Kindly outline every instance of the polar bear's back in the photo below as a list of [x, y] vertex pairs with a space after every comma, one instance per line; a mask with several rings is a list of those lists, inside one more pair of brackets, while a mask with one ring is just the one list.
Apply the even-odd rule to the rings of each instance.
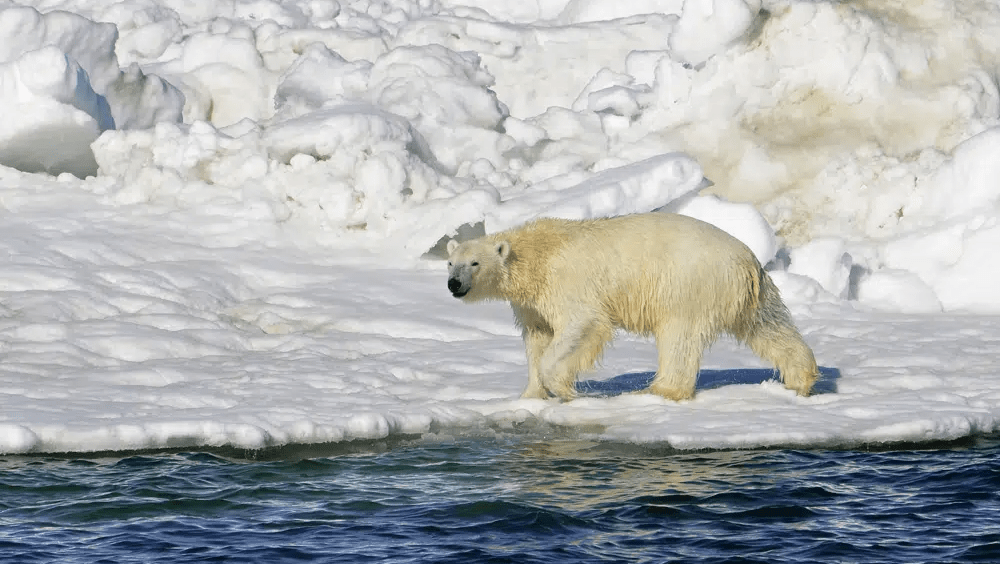
[[[549, 247], [551, 259], [568, 267], [585, 262], [611, 263], [630, 268], [660, 261], [667, 255], [673, 265], [697, 271], [700, 267], [736, 260], [742, 262], [753, 255], [751, 250], [739, 240], [711, 224], [682, 215], [655, 212], [651, 213], [587, 220], [539, 219], [518, 229], [528, 239]], [[628, 264], [617, 264], [628, 260]]]
[[751, 250], [736, 238], [710, 224], [686, 216], [656, 212], [591, 220], [539, 219], [511, 232], [521, 243], [513, 248], [533, 246], [532, 268], [543, 271], [545, 297], [539, 296], [553, 311], [576, 304], [596, 305], [605, 311], [616, 326], [638, 333], [650, 333], [668, 312], [673, 319], [689, 319], [719, 315], [719, 320], [700, 319], [701, 323], [726, 325], [755, 305], [762, 270]]

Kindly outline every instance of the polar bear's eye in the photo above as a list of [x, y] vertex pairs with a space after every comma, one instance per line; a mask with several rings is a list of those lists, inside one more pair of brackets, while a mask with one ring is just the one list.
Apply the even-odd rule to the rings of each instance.
[[448, 267], [452, 267], [452, 262], [450, 261], [448, 261], [447, 265]]
[[474, 262], [470, 263], [472, 264], [470, 265], [474, 267], [479, 266], [479, 263], [474, 261]]

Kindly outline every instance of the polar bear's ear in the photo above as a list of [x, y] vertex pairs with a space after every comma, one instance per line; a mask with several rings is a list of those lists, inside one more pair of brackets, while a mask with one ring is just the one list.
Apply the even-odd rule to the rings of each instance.
[[453, 239], [449, 240], [446, 246], [447, 251], [449, 255], [451, 255], [457, 247], [459, 244], [457, 240]]
[[496, 243], [496, 251], [501, 259], [502, 260], [506, 260], [510, 253], [510, 245], [508, 241], [504, 240]]

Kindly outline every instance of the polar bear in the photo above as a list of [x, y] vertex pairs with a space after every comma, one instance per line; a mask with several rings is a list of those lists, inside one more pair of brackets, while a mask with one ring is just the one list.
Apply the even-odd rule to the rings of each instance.
[[591, 220], [538, 219], [516, 228], [461, 243], [449, 241], [448, 290], [463, 301], [504, 300], [511, 305], [525, 345], [529, 376], [522, 398], [575, 398], [577, 373], [591, 368], [617, 329], [654, 337], [658, 351], [658, 370], [647, 391], [675, 401], [693, 398], [702, 353], [723, 332], [730, 334], [777, 367], [785, 386], [803, 396], [808, 395], [819, 374], [814, 355], [796, 328], [776, 286], [747, 246], [715, 226], [686, 216], [657, 212]]

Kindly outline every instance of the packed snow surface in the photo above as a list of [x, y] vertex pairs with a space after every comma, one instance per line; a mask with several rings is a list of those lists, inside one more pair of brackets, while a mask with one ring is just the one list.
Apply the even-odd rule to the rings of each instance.
[[[0, 453], [114, 450], [228, 445], [248, 449], [425, 434], [532, 432], [695, 448], [812, 447], [951, 440], [1000, 430], [1000, 263], [1000, 89], [1000, 12], [993, 3], [778, 0], [518, 0], [504, 3], [479, 0], [238, 0], [227, 2], [34, 0], [0, 2], [0, 292]], [[513, 227], [535, 217], [589, 218], [657, 210], [682, 213], [716, 224], [744, 241], [770, 270], [824, 370], [815, 395], [803, 399], [784, 389], [768, 366], [726, 339], [706, 354], [696, 399], [679, 403], [640, 393], [656, 366], [652, 342], [622, 334], [595, 372], [581, 376], [581, 398], [568, 402], [517, 399], [528, 377], [519, 335], [506, 304], [463, 305], [445, 289], [444, 242]]]

